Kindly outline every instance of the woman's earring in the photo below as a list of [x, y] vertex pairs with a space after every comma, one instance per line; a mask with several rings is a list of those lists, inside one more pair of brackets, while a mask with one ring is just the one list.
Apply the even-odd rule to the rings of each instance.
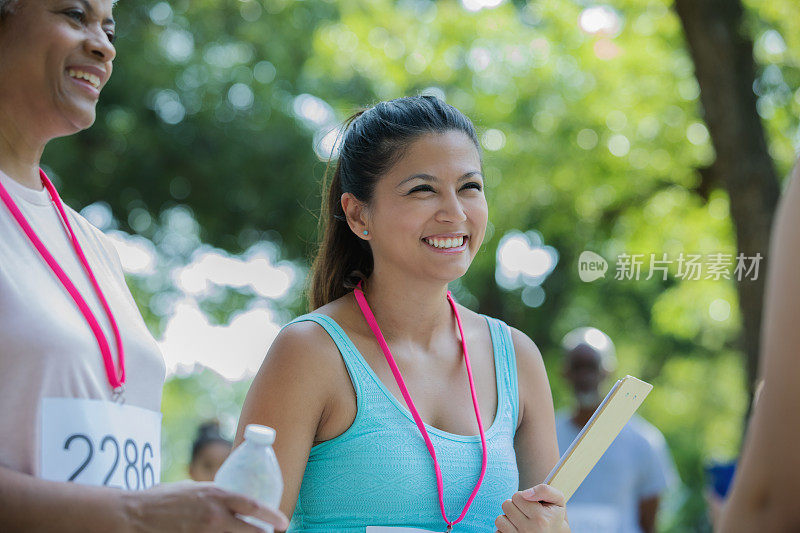
[[369, 232], [368, 230], [364, 230], [363, 233], [364, 236], [366, 236], [370, 233]]

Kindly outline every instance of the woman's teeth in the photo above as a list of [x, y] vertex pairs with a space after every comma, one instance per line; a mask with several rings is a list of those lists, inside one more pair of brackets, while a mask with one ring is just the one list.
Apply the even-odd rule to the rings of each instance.
[[74, 78], [78, 79], [82, 79], [89, 82], [94, 88], [99, 89], [100, 85], [100, 79], [98, 76], [78, 70], [70, 69], [68, 71], [68, 75]]
[[434, 238], [426, 238], [424, 239], [428, 244], [437, 248], [447, 249], [448, 248], [456, 248], [462, 246], [465, 239], [463, 235], [458, 237], [442, 239]]

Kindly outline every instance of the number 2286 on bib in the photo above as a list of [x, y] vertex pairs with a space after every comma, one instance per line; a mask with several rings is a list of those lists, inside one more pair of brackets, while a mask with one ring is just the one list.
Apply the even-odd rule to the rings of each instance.
[[159, 484], [161, 467], [160, 446], [161, 413], [137, 407], [100, 400], [60, 398], [46, 398], [42, 400], [41, 427], [41, 478], [54, 481], [69, 481], [87, 485], [106, 486], [127, 490], [143, 490]]

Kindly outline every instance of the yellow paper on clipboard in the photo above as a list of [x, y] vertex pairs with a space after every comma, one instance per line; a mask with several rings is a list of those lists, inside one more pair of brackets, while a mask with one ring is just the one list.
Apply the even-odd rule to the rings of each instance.
[[652, 389], [652, 385], [628, 375], [614, 385], [601, 404], [546, 478], [544, 482], [560, 490], [568, 501], [638, 408]]

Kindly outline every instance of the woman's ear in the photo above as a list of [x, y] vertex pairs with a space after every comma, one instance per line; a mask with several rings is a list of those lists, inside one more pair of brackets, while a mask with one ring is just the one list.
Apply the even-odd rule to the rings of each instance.
[[347, 221], [348, 225], [355, 234], [360, 238], [368, 241], [371, 237], [369, 233], [369, 214], [365, 203], [359, 200], [351, 193], [344, 193], [341, 197], [341, 205]]

